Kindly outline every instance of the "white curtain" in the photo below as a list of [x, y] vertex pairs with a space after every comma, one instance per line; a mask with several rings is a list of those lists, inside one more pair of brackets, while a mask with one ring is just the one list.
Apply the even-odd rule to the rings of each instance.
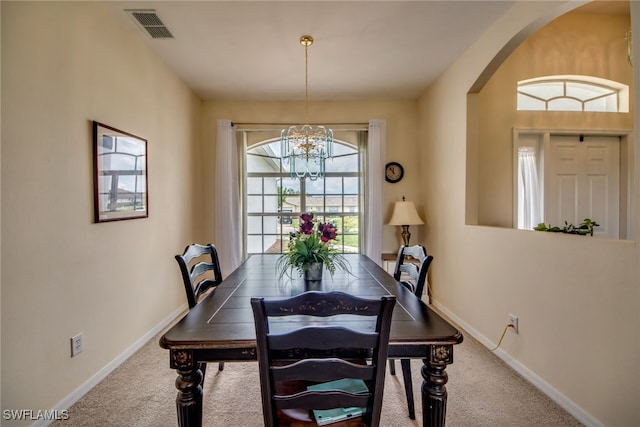
[[518, 150], [518, 228], [531, 230], [539, 224], [542, 220], [540, 193], [536, 162], [536, 153], [534, 148], [530, 147], [520, 147]]
[[215, 245], [218, 249], [223, 276], [227, 276], [242, 263], [242, 238], [240, 234], [241, 207], [239, 201], [239, 190], [238, 151], [235, 128], [229, 120], [217, 120], [216, 152], [215, 152], [214, 219]]
[[386, 120], [371, 120], [369, 123], [368, 140], [366, 150], [367, 157], [366, 166], [365, 216], [364, 254], [380, 265], [382, 265], [382, 240], [383, 212], [384, 156], [384, 152], [386, 137]]

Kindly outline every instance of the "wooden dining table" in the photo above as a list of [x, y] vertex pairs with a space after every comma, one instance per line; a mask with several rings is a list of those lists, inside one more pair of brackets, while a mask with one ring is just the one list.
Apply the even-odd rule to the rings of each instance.
[[322, 281], [306, 282], [294, 271], [292, 277], [279, 278], [275, 267], [278, 254], [251, 255], [215, 289], [160, 338], [160, 346], [169, 350], [170, 367], [177, 371], [176, 387], [178, 391], [176, 401], [178, 426], [202, 426], [202, 407], [203, 393], [201, 385], [202, 373], [199, 368], [199, 363], [214, 362], [256, 361], [256, 343], [253, 316], [250, 305], [250, 297], [283, 298], [312, 290], [325, 291], [340, 290], [364, 297], [378, 297], [393, 294], [396, 298], [389, 343], [389, 358], [417, 358], [423, 361], [421, 372], [423, 382], [421, 386], [423, 426], [445, 426], [447, 393], [445, 385], [449, 379], [444, 368], [453, 363], [453, 347], [463, 341], [462, 333], [414, 295], [377, 264], [365, 255], [351, 254], [345, 256], [350, 266], [349, 272], [338, 271], [332, 276], [325, 270]]

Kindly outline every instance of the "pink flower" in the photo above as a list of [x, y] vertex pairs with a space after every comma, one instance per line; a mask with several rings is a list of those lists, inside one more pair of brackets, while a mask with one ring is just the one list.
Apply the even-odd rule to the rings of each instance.
[[313, 230], [313, 223], [311, 222], [302, 222], [300, 225], [300, 233], [309, 235], [312, 234]]
[[325, 224], [320, 224], [318, 225], [318, 229], [321, 234], [321, 241], [326, 243], [330, 240], [332, 240], [336, 239], [337, 235], [337, 228], [331, 223], [323, 223]]
[[312, 234], [313, 230], [313, 213], [304, 213], [300, 215], [301, 221], [299, 229], [301, 234], [305, 234], [309, 235]]

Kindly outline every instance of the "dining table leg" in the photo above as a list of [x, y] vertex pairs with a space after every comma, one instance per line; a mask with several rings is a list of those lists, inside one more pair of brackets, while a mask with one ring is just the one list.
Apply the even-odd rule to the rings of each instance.
[[423, 359], [423, 366], [421, 370], [423, 381], [421, 389], [423, 414], [423, 427], [445, 427], [447, 397], [447, 393], [445, 385], [448, 380], [448, 376], [445, 370], [446, 366], [453, 363], [453, 345], [430, 345], [428, 358]]
[[201, 383], [203, 376], [198, 363], [194, 363], [193, 358], [193, 352], [181, 350], [172, 351], [171, 352], [171, 367], [177, 371], [178, 375], [175, 384], [178, 391], [176, 399], [176, 404], [178, 423], [179, 427], [202, 427], [202, 410], [203, 392]]

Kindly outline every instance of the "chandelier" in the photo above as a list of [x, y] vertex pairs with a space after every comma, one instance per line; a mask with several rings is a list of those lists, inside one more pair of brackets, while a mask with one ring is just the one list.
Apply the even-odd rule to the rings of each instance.
[[[281, 149], [284, 162], [290, 164], [290, 176], [302, 179], [308, 176], [312, 181], [325, 175], [325, 159], [333, 157], [333, 131], [322, 126], [313, 126], [309, 124], [299, 126], [292, 126], [281, 131]], [[305, 123], [309, 123], [308, 112], [308, 48], [313, 42], [313, 38], [307, 34], [300, 37], [300, 43], [305, 49]]]

